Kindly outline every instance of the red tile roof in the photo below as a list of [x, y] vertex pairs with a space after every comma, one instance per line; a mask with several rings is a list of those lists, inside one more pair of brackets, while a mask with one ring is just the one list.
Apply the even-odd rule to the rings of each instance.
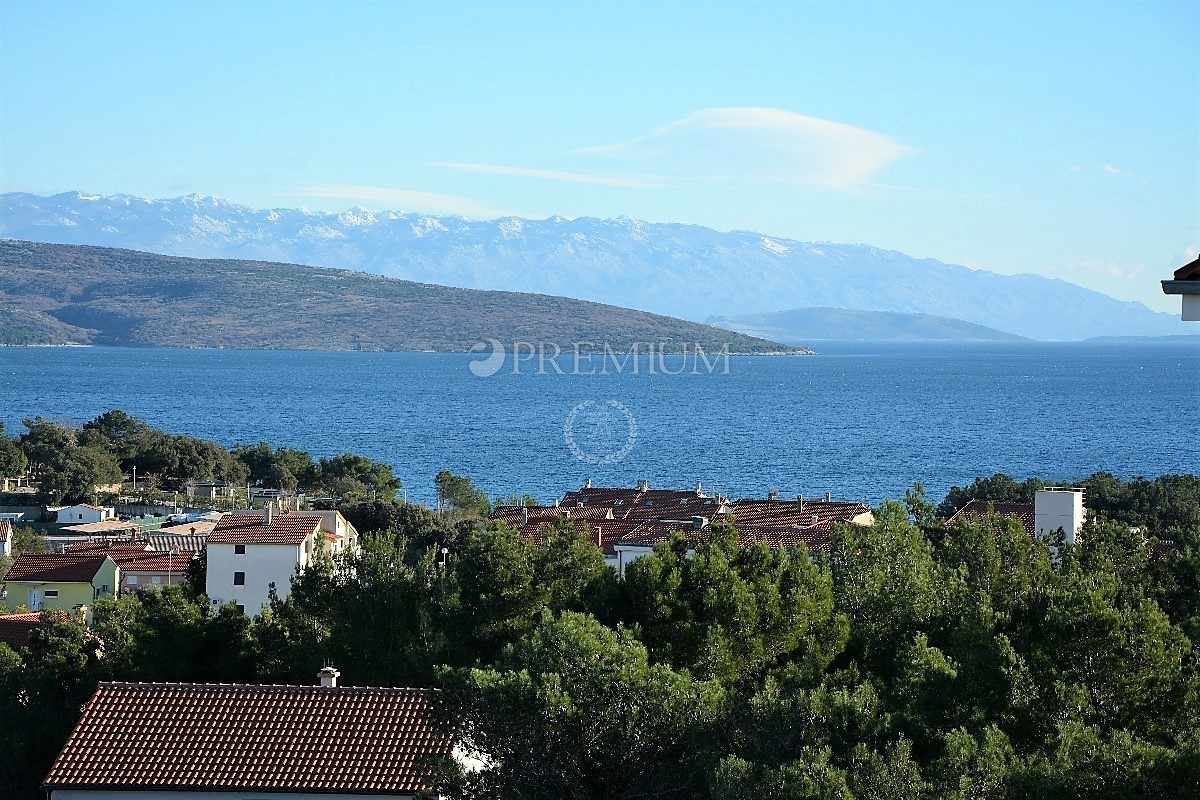
[[6, 519], [2, 519], [0, 522], [0, 542], [7, 541], [12, 533], [12, 525], [10, 520]]
[[24, 553], [18, 556], [5, 578], [5, 582], [22, 581], [69, 582], [90, 583], [102, 566], [106, 559], [105, 555], [45, 554]]
[[422, 759], [450, 755], [453, 741], [431, 720], [429, 692], [422, 689], [123, 683], [101, 683], [46, 778], [46, 789], [266, 792], [359, 793], [414, 793], [425, 789]]
[[1031, 538], [1035, 537], [1035, 525], [1034, 504], [1009, 501], [992, 501], [974, 498], [947, 519], [946, 524], [950, 526], [960, 519], [973, 520], [981, 518], [987, 514], [989, 507], [993, 508], [995, 513], [1001, 516], [1018, 519]]
[[1175, 271], [1173, 276], [1175, 280], [1200, 280], [1200, 258], [1198, 258], [1181, 267]]
[[29, 637], [32, 631], [41, 624], [41, 612], [33, 612], [32, 613], [12, 614], [0, 616], [0, 640], [14, 650], [19, 650], [28, 645]]
[[269, 527], [263, 515], [251, 513], [231, 513], [222, 517], [207, 538], [208, 544], [297, 545], [303, 543], [305, 539], [319, 529], [323, 519], [322, 514], [302, 512], [275, 512]]

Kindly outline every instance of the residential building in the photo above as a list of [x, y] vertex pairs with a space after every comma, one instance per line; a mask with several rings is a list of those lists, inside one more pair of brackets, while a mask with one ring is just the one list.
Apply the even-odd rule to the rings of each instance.
[[78, 504], [71, 506], [48, 509], [57, 512], [56, 520], [58, 524], [101, 523], [116, 518], [115, 509], [111, 507], [104, 507], [88, 504]]
[[14, 534], [12, 522], [7, 519], [0, 519], [0, 556], [9, 556], [12, 554], [14, 539]]
[[234, 495], [234, 485], [223, 481], [200, 482], [194, 485], [192, 493], [195, 497], [212, 498], [232, 498]]
[[121, 575], [120, 593], [133, 592], [145, 587], [177, 584], [186, 580], [186, 571], [191, 560], [199, 555], [196, 551], [173, 548], [166, 550], [158, 550], [145, 540], [126, 542], [115, 542], [102, 540], [69, 545], [66, 552], [70, 554], [108, 555], [118, 565]]
[[279, 510], [270, 502], [263, 512], [246, 511], [225, 514], [206, 539], [207, 569], [207, 593], [214, 606], [234, 601], [243, 612], [256, 616], [269, 602], [272, 585], [280, 598], [286, 598], [290, 591], [291, 579], [299, 571], [303, 571], [322, 550], [331, 555], [358, 548], [358, 533], [338, 511], [301, 511]]
[[69, 612], [81, 606], [88, 606], [96, 599], [113, 596], [119, 585], [120, 571], [115, 561], [106, 555], [96, 554], [47, 554], [23, 553], [17, 557], [5, 578], [3, 586], [4, 604], [13, 607], [24, 605], [31, 611], [55, 609]]
[[1031, 539], [1040, 540], [1063, 530], [1065, 544], [1073, 547], [1079, 540], [1079, 533], [1086, 519], [1085, 490], [1081, 488], [1046, 487], [1037, 491], [1034, 503], [972, 499], [947, 520], [948, 527], [961, 519], [967, 520], [979, 518], [990, 512], [1001, 516], [1018, 520]]
[[209, 800], [271, 797], [280, 800], [347, 800], [364, 796], [380, 800], [407, 800], [426, 790], [429, 762], [455, 756], [454, 740], [432, 717], [431, 690], [420, 689], [336, 686], [337, 671], [326, 667], [319, 686], [281, 686], [102, 682], [87, 705], [43, 784], [48, 800], [108, 800], [133, 796], [147, 800]]
[[19, 651], [28, 645], [30, 633], [41, 624], [41, 612], [20, 613], [0, 615], [0, 642], [5, 644], [15, 651]]
[[872, 525], [874, 518], [870, 508], [862, 503], [833, 501], [827, 494], [825, 501], [805, 500], [801, 495], [794, 501], [775, 498], [730, 500], [720, 495], [709, 496], [698, 483], [694, 489], [651, 489], [647, 481], [640, 481], [636, 488], [593, 487], [589, 481], [579, 490], [566, 493], [560, 503], [548, 508], [497, 507], [491, 518], [515, 526], [524, 537], [536, 542], [544, 526], [566, 518], [578, 531], [588, 531], [604, 554], [606, 562], [622, 574], [629, 563], [653, 552], [653, 547], [678, 532], [693, 542], [708, 538], [715, 523], [734, 523], [743, 547], [761, 543], [775, 549], [805, 546], [811, 552], [827, 552], [830, 537], [834, 524]]
[[1164, 294], [1182, 295], [1182, 321], [1200, 321], [1200, 257], [1175, 271], [1172, 280], [1161, 281]]

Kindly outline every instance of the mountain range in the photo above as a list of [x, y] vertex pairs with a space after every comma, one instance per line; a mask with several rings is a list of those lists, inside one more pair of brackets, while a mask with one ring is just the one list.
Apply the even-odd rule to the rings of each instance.
[[816, 307], [924, 314], [952, 318], [1023, 337], [1047, 340], [1073, 340], [1099, 336], [1158, 336], [1192, 332], [1176, 317], [1063, 281], [1030, 274], [1005, 275], [858, 244], [803, 242], [744, 231], [721, 232], [695, 225], [644, 222], [636, 219], [567, 218], [471, 220], [463, 217], [355, 209], [338, 213], [293, 209], [257, 209], [200, 194], [162, 200], [72, 192], [47, 197], [23, 193], [0, 194], [0, 236], [41, 242], [98, 245], [201, 258], [265, 260], [358, 270], [420, 282], [468, 288], [561, 295], [697, 321]]

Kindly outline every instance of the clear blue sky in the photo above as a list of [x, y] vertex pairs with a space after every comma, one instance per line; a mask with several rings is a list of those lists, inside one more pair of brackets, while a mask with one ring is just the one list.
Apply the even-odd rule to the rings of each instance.
[[1162, 297], [1158, 283], [1200, 247], [1200, 3], [1185, 2], [920, 2], [422, 2], [74, 2], [3, 0], [0, 14], [0, 188], [46, 194], [72, 189], [165, 198], [197, 191], [260, 207], [387, 208], [487, 216], [629, 216], [767, 233], [805, 240], [859, 242], [1007, 273], [1052, 275], [1177, 313], [1179, 300]]

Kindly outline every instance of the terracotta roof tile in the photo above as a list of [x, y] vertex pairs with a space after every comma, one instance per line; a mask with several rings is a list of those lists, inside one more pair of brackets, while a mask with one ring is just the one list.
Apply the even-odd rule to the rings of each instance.
[[7, 541], [12, 534], [12, 524], [10, 520], [6, 519], [0, 519], [0, 542]]
[[271, 524], [266, 526], [264, 516], [252, 513], [233, 513], [224, 515], [207, 537], [208, 544], [298, 545], [319, 529], [324, 518], [321, 514], [302, 512], [278, 512], [273, 515]]
[[32, 613], [12, 614], [0, 616], [0, 640], [14, 650], [19, 650], [27, 646], [31, 632], [41, 623], [41, 612], [33, 612]]
[[71, 582], [89, 583], [94, 578], [106, 559], [106, 555], [80, 554], [43, 554], [25, 553], [18, 556], [5, 578], [6, 582], [19, 581]]
[[422, 759], [451, 754], [452, 740], [432, 722], [428, 690], [383, 688], [111, 683], [101, 683], [45, 780], [48, 789], [262, 792], [361, 793], [412, 793], [425, 789]]
[[1000, 516], [1018, 519], [1031, 538], [1035, 537], [1035, 525], [1034, 504], [1009, 501], [992, 501], [981, 499], [973, 499], [961, 508], [946, 521], [947, 526], [953, 525], [958, 519], [973, 520], [984, 517], [988, 512], [989, 507], [993, 508], [994, 512]]

